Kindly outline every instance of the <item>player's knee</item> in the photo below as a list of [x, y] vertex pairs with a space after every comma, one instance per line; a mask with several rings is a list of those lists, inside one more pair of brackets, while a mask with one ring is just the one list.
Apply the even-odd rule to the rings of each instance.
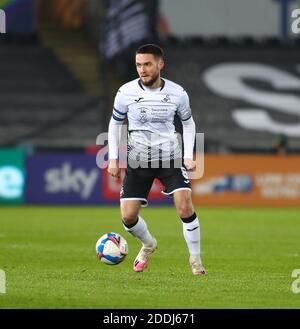
[[183, 203], [179, 205], [177, 205], [177, 211], [180, 217], [183, 218], [187, 218], [193, 215], [194, 211], [193, 206], [191, 204], [187, 203]]
[[134, 209], [132, 209], [125, 207], [121, 207], [121, 211], [122, 221], [126, 224], [131, 224], [137, 221], [138, 211]]
[[175, 202], [176, 208], [178, 213], [181, 218], [187, 218], [194, 214], [194, 209], [191, 197], [189, 194], [185, 193], [180, 195], [175, 198]]

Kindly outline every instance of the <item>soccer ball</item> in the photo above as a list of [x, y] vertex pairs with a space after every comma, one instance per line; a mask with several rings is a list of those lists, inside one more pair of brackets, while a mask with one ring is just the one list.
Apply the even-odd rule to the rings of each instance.
[[109, 265], [114, 265], [118, 264], [123, 261], [128, 253], [128, 245], [126, 240], [119, 234], [114, 232], [109, 233], [105, 234], [99, 238], [96, 244], [96, 252], [99, 259], [102, 262]]

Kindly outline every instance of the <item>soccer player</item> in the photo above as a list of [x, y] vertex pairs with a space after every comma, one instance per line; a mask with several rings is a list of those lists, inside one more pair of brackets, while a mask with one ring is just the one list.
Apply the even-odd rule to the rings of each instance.
[[[164, 194], [172, 196], [183, 226], [183, 233], [190, 255], [189, 260], [193, 275], [204, 275], [206, 272], [201, 262], [200, 253], [200, 224], [193, 207], [190, 181], [186, 170], [193, 170], [197, 164], [193, 160], [193, 150], [195, 138], [195, 125], [192, 115], [187, 93], [180, 85], [161, 77], [160, 73], [164, 66], [163, 50], [155, 44], [147, 44], [138, 48], [135, 59], [137, 72], [139, 77], [121, 86], [116, 95], [108, 134], [109, 158], [108, 173], [114, 177], [120, 177], [119, 156], [118, 150], [120, 143], [120, 128], [126, 117], [128, 121], [128, 139], [127, 156], [128, 164], [120, 195], [120, 203], [122, 220], [125, 230], [130, 233], [141, 241], [142, 247], [135, 260], [133, 266], [134, 271], [141, 272], [148, 266], [150, 256], [157, 247], [157, 241], [148, 230], [146, 222], [139, 214], [140, 208], [147, 205], [147, 198], [154, 179], [159, 179], [165, 187]], [[182, 166], [182, 149], [178, 140], [174, 124], [175, 113], [180, 117], [183, 127], [183, 139], [184, 153]]]

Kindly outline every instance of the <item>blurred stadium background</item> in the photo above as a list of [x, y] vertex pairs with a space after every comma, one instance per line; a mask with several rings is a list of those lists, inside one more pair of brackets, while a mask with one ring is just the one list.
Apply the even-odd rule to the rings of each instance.
[[[121, 84], [136, 77], [133, 58], [136, 47], [142, 43], [157, 42], [166, 50], [166, 66], [163, 76], [183, 85], [189, 94], [197, 131], [205, 134], [205, 170], [203, 178], [193, 181], [195, 206], [266, 207], [296, 207], [291, 217], [296, 218], [300, 201], [300, 33], [294, 33], [290, 27], [297, 22], [290, 16], [293, 10], [300, 7], [300, 0], [230, 0], [226, 1], [210, 0], [72, 0], [0, 0], [0, 7], [6, 14], [6, 25], [0, 35], [0, 224], [8, 220], [9, 208], [26, 214], [26, 206], [91, 205], [102, 207], [119, 204], [120, 183], [108, 177], [105, 170], [100, 170], [96, 164], [96, 155], [101, 147], [95, 143], [99, 134], [107, 131], [114, 95]], [[170, 205], [171, 201], [160, 194], [160, 185], [156, 181], [151, 192], [150, 205]], [[118, 221], [116, 210], [111, 210], [114, 215]], [[14, 225], [18, 226], [18, 220], [13, 220]], [[291, 237], [286, 233], [287, 241]]]
[[[133, 58], [136, 47], [143, 42], [157, 42], [165, 48], [167, 63], [164, 76], [183, 85], [189, 94], [198, 132], [205, 133], [206, 173], [194, 195], [199, 205], [239, 204], [300, 205], [300, 175], [299, 171], [300, 131], [299, 117], [300, 109], [300, 63], [299, 58], [300, 36], [291, 32], [291, 11], [300, 6], [299, 1], [231, 1], [221, 4], [217, 1], [190, 1], [187, 8], [179, 1], [85, 1], [81, 0], [19, 1], [2, 0], [0, 4], [6, 15], [6, 34], [1, 34], [0, 119], [1, 192], [0, 203], [95, 204], [117, 203], [119, 187], [103, 173], [96, 172], [95, 156], [97, 152], [96, 139], [99, 134], [107, 131], [114, 96], [121, 83], [136, 77]], [[76, 182], [76, 173], [90, 175], [92, 185], [86, 193], [81, 193], [80, 179]], [[169, 203], [160, 195], [159, 186], [154, 186], [152, 196], [153, 203]], [[278, 157], [282, 153], [290, 156]]]

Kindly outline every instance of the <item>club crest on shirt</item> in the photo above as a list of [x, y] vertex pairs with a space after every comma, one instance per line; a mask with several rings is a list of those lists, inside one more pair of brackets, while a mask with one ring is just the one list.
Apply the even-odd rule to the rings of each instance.
[[142, 123], [144, 123], [148, 121], [147, 114], [147, 108], [139, 108], [140, 112], [139, 117], [139, 121]]
[[169, 102], [170, 100], [170, 96], [167, 94], [162, 100], [162, 102]]

